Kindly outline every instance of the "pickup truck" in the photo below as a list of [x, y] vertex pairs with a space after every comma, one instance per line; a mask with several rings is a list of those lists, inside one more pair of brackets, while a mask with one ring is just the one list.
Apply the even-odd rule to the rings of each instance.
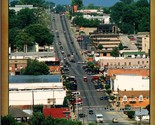
[[103, 115], [101, 114], [96, 114], [96, 123], [103, 123]]

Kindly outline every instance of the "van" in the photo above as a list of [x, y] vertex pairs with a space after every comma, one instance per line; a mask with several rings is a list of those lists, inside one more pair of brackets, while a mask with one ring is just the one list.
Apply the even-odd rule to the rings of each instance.
[[72, 95], [76, 96], [77, 94], [77, 96], [81, 94], [80, 93], [79, 91], [74, 91], [76, 92], [72, 92]]
[[103, 115], [101, 114], [96, 114], [96, 123], [103, 123]]

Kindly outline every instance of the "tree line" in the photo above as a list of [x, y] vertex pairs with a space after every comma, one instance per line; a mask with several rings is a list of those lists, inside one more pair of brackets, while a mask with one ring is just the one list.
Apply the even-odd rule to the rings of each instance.
[[[21, 9], [21, 10], [17, 12], [14, 10], [13, 9], [9, 9], [9, 44], [13, 50], [23, 51], [24, 49], [24, 45], [26, 44], [28, 48], [29, 51], [33, 48], [31, 47], [37, 43], [39, 46], [50, 45], [53, 43], [53, 39], [54, 37], [53, 35], [48, 28], [50, 22], [50, 18], [49, 14], [45, 11], [45, 8], [36, 8], [32, 9], [26, 8], [25, 9]], [[27, 4], [29, 4], [33, 1], [29, 2], [27, 0]], [[24, 0], [22, 0], [23, 4], [25, 4]], [[21, 4], [21, 1], [19, 1], [17, 2]], [[14, 3], [17, 1], [13, 1]], [[36, 6], [38, 5], [33, 4]], [[41, 0], [40, 0], [40, 1], [44, 2]]]
[[112, 22], [118, 25], [119, 28], [121, 29], [122, 33], [130, 34], [140, 32], [149, 32], [150, 30], [150, 6], [148, 0], [136, 0], [138, 1], [132, 0], [120, 0], [120, 2], [118, 2], [113, 6], [110, 8], [111, 22]]
[[[150, 30], [150, 5], [148, 1], [149, 0], [120, 0], [120, 2], [118, 2], [114, 5], [110, 7], [103, 7], [104, 13], [109, 14], [110, 14], [110, 22], [115, 24], [119, 27], [121, 32], [127, 34], [131, 34], [139, 32], [149, 32]], [[76, 18], [74, 20], [75, 24], [81, 26], [94, 27], [92, 26], [96, 27], [96, 24], [97, 26], [99, 22], [86, 19], [82, 18], [83, 15], [78, 14], [76, 15], [73, 13], [70, 14], [75, 15]], [[88, 8], [86, 9], [96, 9], [96, 7], [92, 4], [91, 3], [88, 7], [84, 7], [83, 4], [82, 0], [72, 0], [72, 6], [77, 4], [80, 9]]]

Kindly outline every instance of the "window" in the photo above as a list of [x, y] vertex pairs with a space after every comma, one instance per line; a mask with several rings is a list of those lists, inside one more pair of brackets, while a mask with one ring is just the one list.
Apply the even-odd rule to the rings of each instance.
[[139, 98], [139, 102], [142, 102], [143, 100], [143, 95], [140, 95]]
[[122, 101], [125, 102], [127, 101], [127, 96], [125, 95], [124, 94], [123, 99]]
[[138, 61], [138, 64], [140, 64], [140, 61]]
[[17, 64], [15, 64], [15, 68], [17, 68]]
[[129, 65], [131, 65], [131, 62], [129, 62]]
[[144, 61], [142, 61], [142, 64], [144, 64]]

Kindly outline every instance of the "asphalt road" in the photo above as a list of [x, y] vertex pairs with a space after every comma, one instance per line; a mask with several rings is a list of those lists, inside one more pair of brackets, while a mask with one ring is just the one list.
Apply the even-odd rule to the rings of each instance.
[[[93, 83], [91, 82], [91, 78], [92, 76], [87, 75], [82, 68], [82, 64], [78, 64], [77, 62], [80, 61], [84, 61], [84, 59], [82, 55], [80, 55], [80, 48], [75, 38], [73, 38], [70, 29], [69, 24], [65, 16], [62, 16], [62, 17], [58, 14], [51, 14], [52, 26], [52, 30], [55, 36], [54, 44], [56, 49], [57, 50], [55, 50], [58, 57], [64, 62], [64, 57], [68, 54], [74, 53], [75, 63], [68, 62], [71, 64], [71, 65], [69, 74], [75, 76], [78, 84], [78, 90], [80, 91], [82, 99], [83, 99], [83, 105], [76, 109], [77, 113], [79, 112], [83, 112], [88, 116], [85, 118], [81, 120], [86, 123], [91, 122], [95, 122], [95, 115], [89, 115], [88, 112], [89, 109], [93, 109], [95, 114], [98, 113], [99, 113], [103, 114], [105, 122], [102, 124], [107, 125], [112, 125], [112, 118], [118, 118], [120, 122], [119, 125], [132, 125], [131, 121], [130, 121], [125, 117], [123, 113], [120, 113], [119, 115], [118, 111], [107, 111], [103, 108], [106, 106], [110, 106], [109, 102], [106, 100], [102, 101], [99, 99], [101, 96], [105, 96], [105, 93], [103, 92], [97, 92], [94, 87]], [[84, 82], [83, 80], [83, 76], [87, 76], [88, 78], [88, 82]], [[64, 47], [63, 48], [64, 54], [61, 53], [60, 46]], [[59, 34], [59, 37], [56, 36]], [[61, 42], [61, 45], [58, 43]], [[54, 21], [53, 19], [54, 17]]]

